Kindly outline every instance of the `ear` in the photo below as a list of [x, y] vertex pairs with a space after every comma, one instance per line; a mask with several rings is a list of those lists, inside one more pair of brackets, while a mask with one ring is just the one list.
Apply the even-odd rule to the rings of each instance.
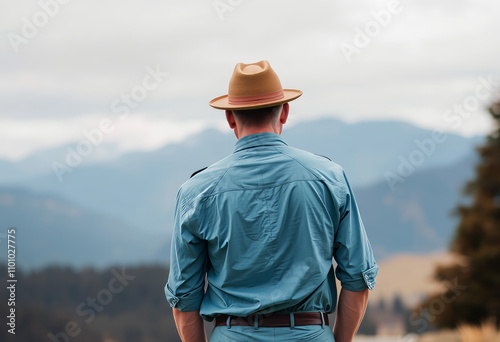
[[284, 125], [287, 121], [289, 112], [289, 103], [284, 103], [283, 106], [283, 108], [280, 115], [279, 122]]
[[227, 110], [225, 110], [226, 118], [230, 128], [233, 129], [236, 127], [236, 121], [232, 112], [233, 111]]

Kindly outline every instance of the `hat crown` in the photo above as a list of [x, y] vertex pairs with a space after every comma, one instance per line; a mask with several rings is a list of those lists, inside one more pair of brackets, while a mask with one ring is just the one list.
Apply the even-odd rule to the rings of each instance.
[[237, 64], [235, 68], [229, 84], [229, 89], [228, 94], [232, 97], [239, 97], [265, 95], [283, 90], [278, 76], [274, 71], [266, 60], [255, 63], [247, 64], [241, 63]]
[[262, 108], [269, 107], [293, 101], [302, 95], [301, 90], [291, 89], [283, 89], [279, 78], [266, 60], [249, 64], [240, 63], [236, 65], [229, 83], [229, 89], [228, 94], [215, 98], [209, 103], [213, 108], [229, 110], [233, 110], [237, 109], [242, 110]]

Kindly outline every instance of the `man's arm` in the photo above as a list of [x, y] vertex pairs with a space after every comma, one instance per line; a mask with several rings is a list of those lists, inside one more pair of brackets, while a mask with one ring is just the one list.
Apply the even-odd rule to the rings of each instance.
[[357, 292], [342, 289], [339, 297], [339, 301], [337, 310], [336, 321], [334, 329], [334, 337], [336, 342], [351, 342], [363, 318], [366, 308], [368, 299], [369, 289]]
[[207, 253], [207, 242], [199, 236], [198, 229], [201, 224], [198, 214], [195, 210], [195, 206], [183, 203], [182, 188], [178, 192], [174, 221], [168, 281], [164, 288], [166, 297], [173, 310], [173, 314], [179, 335], [184, 342], [206, 342], [203, 320], [199, 313], [204, 294], [207, 266], [209, 259]]
[[204, 324], [203, 320], [198, 311], [192, 311], [182, 312], [177, 309], [173, 308], [173, 314], [177, 329], [182, 341], [185, 342], [206, 342], [207, 340], [204, 328]]
[[368, 292], [374, 288], [378, 267], [374, 258], [372, 249], [367, 236], [355, 198], [344, 171], [345, 193], [340, 197], [338, 214], [339, 222], [336, 231], [333, 255], [337, 263], [335, 273], [341, 284], [342, 288], [338, 303], [336, 324], [334, 330], [334, 335], [336, 342], [351, 342], [362, 320], [366, 309], [368, 298]]

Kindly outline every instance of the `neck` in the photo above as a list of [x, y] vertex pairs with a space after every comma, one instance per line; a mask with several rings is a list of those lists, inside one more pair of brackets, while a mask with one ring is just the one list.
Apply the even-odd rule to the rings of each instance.
[[237, 138], [240, 139], [246, 136], [259, 133], [270, 133], [281, 134], [282, 128], [280, 127], [274, 127], [271, 126], [267, 127], [244, 127], [240, 129], [235, 129], [234, 131]]

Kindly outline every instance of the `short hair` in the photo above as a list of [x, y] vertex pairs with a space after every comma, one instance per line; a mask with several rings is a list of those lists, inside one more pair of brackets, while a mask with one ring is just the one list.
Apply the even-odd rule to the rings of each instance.
[[271, 123], [275, 123], [278, 119], [283, 107], [283, 103], [275, 106], [255, 109], [239, 110], [232, 110], [233, 114], [241, 125], [249, 127], [256, 127]]

